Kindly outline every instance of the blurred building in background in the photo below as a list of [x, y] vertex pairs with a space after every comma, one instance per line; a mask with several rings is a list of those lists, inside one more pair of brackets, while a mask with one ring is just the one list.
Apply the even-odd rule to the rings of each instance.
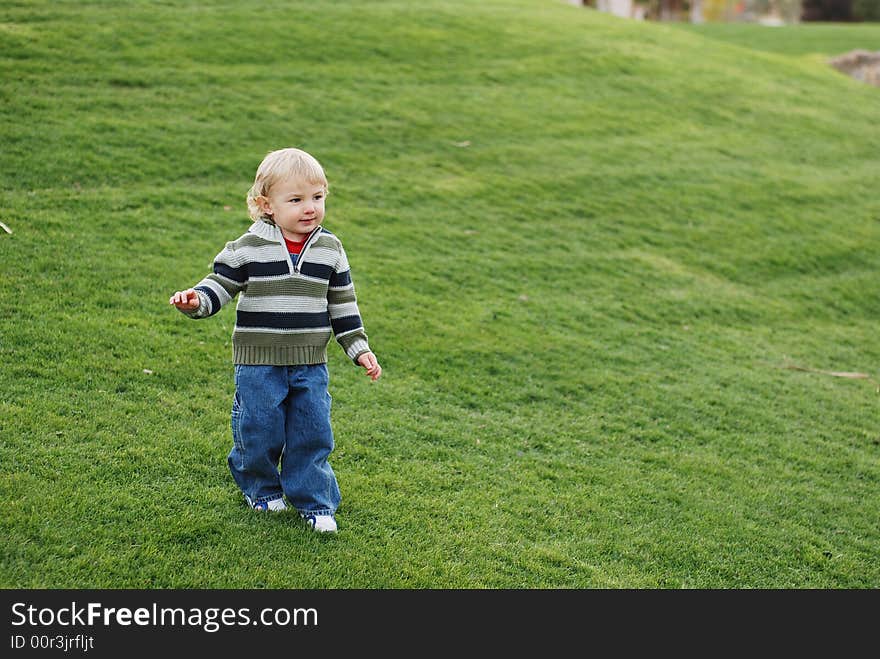
[[802, 21], [846, 22], [865, 21], [880, 21], [880, 0], [570, 0], [571, 4], [589, 6], [601, 11], [628, 18], [643, 20], [705, 22], [757, 22], [769, 25], [779, 25], [796, 23]]

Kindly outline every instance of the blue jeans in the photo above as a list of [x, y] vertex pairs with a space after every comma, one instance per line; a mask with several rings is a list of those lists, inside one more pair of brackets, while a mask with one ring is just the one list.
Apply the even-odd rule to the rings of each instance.
[[227, 461], [234, 480], [252, 504], [279, 499], [285, 494], [293, 507], [302, 513], [319, 515], [335, 513], [340, 501], [340, 493], [335, 475], [327, 459], [335, 445], [330, 423], [331, 396], [328, 391], [329, 376], [326, 364], [294, 366], [235, 365], [235, 392], [232, 410], [233, 445]]

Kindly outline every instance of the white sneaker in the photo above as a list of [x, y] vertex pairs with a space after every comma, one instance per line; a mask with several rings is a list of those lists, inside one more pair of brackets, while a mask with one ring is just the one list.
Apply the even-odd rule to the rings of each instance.
[[261, 511], [270, 511], [279, 512], [287, 509], [287, 506], [282, 498], [255, 503], [251, 503], [248, 497], [248, 501], [251, 505], [253, 509]]
[[337, 524], [333, 516], [328, 514], [318, 515], [301, 513], [301, 515], [312, 528], [318, 532], [328, 532], [333, 533], [337, 532]]
[[268, 511], [282, 511], [288, 509], [283, 499], [279, 498], [279, 499], [272, 500], [266, 503]]

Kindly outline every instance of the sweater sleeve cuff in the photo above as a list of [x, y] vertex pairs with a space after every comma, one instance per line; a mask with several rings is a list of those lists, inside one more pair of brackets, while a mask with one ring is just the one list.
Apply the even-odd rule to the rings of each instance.
[[367, 340], [363, 338], [358, 338], [348, 346], [347, 345], [346, 352], [347, 356], [356, 364], [359, 356], [363, 354], [371, 351]]
[[209, 303], [206, 295], [200, 291], [196, 291], [199, 301], [199, 306], [197, 309], [190, 311], [181, 310], [182, 313], [187, 316], [194, 319], [198, 319], [206, 317], [209, 311], [208, 305]]

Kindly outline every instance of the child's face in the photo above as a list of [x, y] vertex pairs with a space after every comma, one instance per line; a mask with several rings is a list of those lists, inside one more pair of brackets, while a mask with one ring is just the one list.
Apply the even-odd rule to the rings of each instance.
[[326, 193], [323, 185], [308, 183], [296, 177], [280, 181], [271, 187], [266, 195], [258, 200], [263, 211], [270, 216], [288, 239], [301, 242], [316, 228], [322, 223], [325, 213], [325, 201]]

